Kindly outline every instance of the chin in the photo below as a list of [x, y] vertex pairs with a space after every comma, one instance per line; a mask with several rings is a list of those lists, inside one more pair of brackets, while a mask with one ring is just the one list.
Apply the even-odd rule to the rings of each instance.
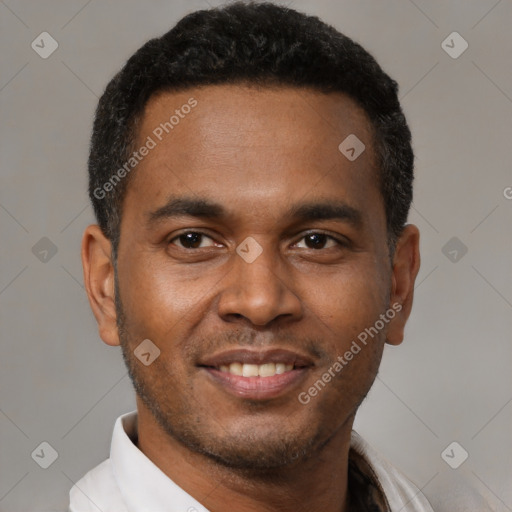
[[210, 438], [205, 443], [188, 438], [189, 448], [211, 459], [222, 466], [256, 473], [289, 468], [306, 459], [315, 451], [315, 447], [319, 444], [315, 438], [299, 438], [275, 432], [272, 438], [268, 437], [262, 438], [252, 432], [246, 435], [239, 434], [228, 438], [214, 439]]
[[220, 419], [208, 419], [208, 415], [190, 411], [189, 414], [177, 414], [171, 411], [163, 412], [160, 407], [155, 408], [154, 404], [150, 404], [150, 411], [166, 433], [188, 449], [206, 457], [222, 466], [257, 473], [271, 470], [284, 469], [307, 459], [326, 443], [325, 436], [317, 429], [312, 428], [310, 422], [294, 421], [288, 417], [276, 422], [262, 414], [257, 420], [256, 414], [252, 418], [234, 419], [230, 422], [222, 424]]

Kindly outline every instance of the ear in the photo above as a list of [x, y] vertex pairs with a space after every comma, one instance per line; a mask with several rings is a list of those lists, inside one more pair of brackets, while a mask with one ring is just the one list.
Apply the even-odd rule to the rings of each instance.
[[120, 345], [116, 320], [114, 276], [114, 269], [111, 258], [111, 242], [103, 233], [98, 225], [91, 225], [86, 228], [83, 236], [81, 253], [85, 286], [91, 308], [98, 324], [99, 334], [101, 338], [107, 345]]
[[405, 325], [410, 314], [412, 308], [415, 280], [420, 267], [419, 237], [420, 236], [418, 228], [414, 225], [410, 224], [405, 226], [401, 235], [397, 243], [393, 260], [392, 283], [390, 302], [390, 306], [396, 311], [396, 315], [389, 323], [387, 334], [387, 343], [394, 345], [398, 345], [403, 341]]

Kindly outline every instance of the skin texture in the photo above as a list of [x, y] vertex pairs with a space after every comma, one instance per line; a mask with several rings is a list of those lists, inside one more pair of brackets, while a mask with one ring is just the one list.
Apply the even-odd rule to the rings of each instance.
[[[110, 243], [95, 224], [84, 232], [82, 252], [86, 289], [104, 343], [120, 345], [137, 392], [139, 448], [168, 476], [213, 512], [224, 510], [226, 502], [239, 511], [349, 511], [350, 495], [347, 485], [348, 449], [355, 412], [375, 379], [385, 342], [399, 345], [412, 304], [414, 284], [420, 265], [418, 228], [407, 224], [398, 242], [392, 265], [389, 258], [384, 205], [378, 186], [371, 126], [363, 110], [345, 96], [291, 88], [250, 88], [239, 85], [220, 85], [156, 94], [147, 104], [139, 132], [140, 143], [192, 96], [199, 103], [139, 164], [131, 176], [123, 207], [116, 282]], [[300, 380], [275, 399], [251, 400], [229, 394], [198, 364], [216, 352], [240, 347], [254, 349], [277, 347], [297, 351], [314, 361]], [[350, 347], [352, 341], [397, 302], [402, 310], [306, 405], [299, 403], [298, 394], [309, 389]], [[227, 216], [218, 219], [185, 216], [163, 219], [148, 225], [149, 214], [162, 207], [171, 197], [204, 198], [224, 206]], [[341, 201], [360, 212], [361, 224], [354, 225], [344, 219], [294, 220], [286, 213], [293, 204], [309, 202]], [[337, 146], [352, 132], [366, 145], [366, 150], [352, 163], [340, 153]], [[143, 339], [150, 339], [161, 351], [159, 358], [146, 367], [132, 353]], [[246, 263], [235, 250], [248, 236], [255, 239], [263, 251], [253, 263]], [[206, 234], [193, 246], [178, 236], [191, 231]], [[343, 245], [330, 238], [305, 236], [312, 232], [339, 238]]]

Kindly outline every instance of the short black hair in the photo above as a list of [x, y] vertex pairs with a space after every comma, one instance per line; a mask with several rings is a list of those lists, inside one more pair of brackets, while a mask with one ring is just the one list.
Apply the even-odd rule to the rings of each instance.
[[[384, 72], [373, 57], [360, 45], [319, 19], [269, 2], [237, 2], [219, 7], [193, 12], [185, 16], [167, 33], [144, 44], [127, 62], [109, 83], [100, 99], [96, 110], [88, 162], [89, 178], [89, 193], [98, 223], [106, 237], [111, 241], [115, 261], [119, 238], [123, 201], [130, 175], [113, 181], [116, 171], [124, 167], [135, 149], [138, 127], [148, 100], [157, 93], [165, 91], [182, 91], [195, 86], [226, 84], [241, 84], [261, 86], [288, 86], [311, 89], [325, 93], [344, 93], [357, 103], [367, 114], [374, 132], [374, 152], [378, 169], [379, 186], [384, 200], [388, 241], [391, 254], [406, 222], [412, 198], [414, 154], [411, 145], [411, 134], [399, 103], [397, 83]], [[113, 186], [104, 187], [109, 181]]]

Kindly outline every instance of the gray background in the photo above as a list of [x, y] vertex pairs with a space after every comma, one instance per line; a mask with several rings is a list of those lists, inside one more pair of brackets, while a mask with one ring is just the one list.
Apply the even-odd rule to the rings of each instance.
[[[365, 46], [400, 85], [403, 105], [412, 130], [417, 158], [415, 198], [410, 218], [421, 230], [422, 267], [418, 278], [414, 308], [402, 346], [387, 348], [379, 376], [357, 419], [357, 431], [431, 495], [457, 472], [478, 490], [489, 493], [492, 509], [512, 510], [511, 467], [512, 388], [511, 384], [512, 272], [512, 199], [511, 145], [512, 123], [512, 0], [452, 1], [393, 0], [387, 1], [293, 1], [290, 6], [319, 16]], [[1, 329], [0, 416], [0, 511], [16, 512], [66, 510], [70, 485], [107, 456], [115, 417], [135, 407], [132, 389], [117, 348], [109, 348], [100, 341], [83, 287], [79, 253], [82, 231], [94, 219], [86, 194], [86, 160], [93, 112], [100, 94], [115, 71], [148, 38], [162, 34], [187, 12], [219, 3], [212, 0], [176, 1], [4, 1], [0, 2], [2, 56], [0, 65], [1, 151], [0, 222], [1, 235], [0, 312]], [[454, 440], [469, 453], [469, 458], [456, 470], [449, 468], [440, 454]], [[49, 32], [60, 46], [48, 59], [42, 59], [31, 47], [31, 43], [43, 31]], [[44, 440], [58, 451], [58, 459], [46, 470], [39, 467], [30, 454]], [[455, 60], [440, 45], [453, 30], [459, 32], [470, 46]], [[44, 256], [32, 247], [45, 236], [57, 247], [57, 254]], [[456, 246], [443, 247], [454, 236]], [[469, 250], [461, 258], [461, 243]]]

